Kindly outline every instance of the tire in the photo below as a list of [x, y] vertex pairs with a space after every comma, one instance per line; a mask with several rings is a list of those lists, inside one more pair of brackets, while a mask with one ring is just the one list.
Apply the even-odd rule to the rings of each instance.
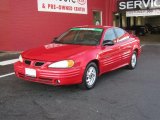
[[128, 68], [132, 70], [133, 68], [134, 70], [137, 64], [137, 53], [138, 52], [134, 51], [131, 57], [130, 63], [128, 67]]
[[92, 62], [88, 64], [86, 68], [82, 79], [82, 83], [78, 86], [80, 86], [80, 88], [87, 90], [94, 88], [95, 85], [98, 77], [98, 70], [97, 65], [93, 62]]

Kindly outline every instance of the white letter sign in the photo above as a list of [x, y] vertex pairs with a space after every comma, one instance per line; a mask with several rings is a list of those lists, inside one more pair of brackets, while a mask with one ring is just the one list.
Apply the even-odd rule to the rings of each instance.
[[45, 12], [56, 12], [67, 13], [82, 14], [86, 14], [88, 13], [87, 0], [37, 0], [38, 4], [38, 11]]

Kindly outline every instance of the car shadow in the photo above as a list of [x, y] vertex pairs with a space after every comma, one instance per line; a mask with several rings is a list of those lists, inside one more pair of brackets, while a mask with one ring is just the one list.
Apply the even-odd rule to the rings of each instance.
[[[84, 91], [84, 89], [82, 89], [77, 85], [71, 85], [59, 86], [55, 86], [43, 84], [31, 82], [19, 79], [21, 81], [20, 84], [23, 84], [24, 87], [29, 90], [30, 89], [32, 91], [39, 91], [52, 92], [56, 91], [61, 92], [77, 92]], [[124, 71], [129, 71], [125, 68], [127, 67], [124, 67], [113, 71], [102, 74], [98, 79], [96, 83], [95, 88], [92, 89], [96, 89], [96, 87], [102, 86], [100, 85], [105, 83], [103, 82], [109, 81], [111, 82], [113, 78], [120, 74], [126, 72]]]
[[113, 81], [113, 79], [118, 78], [119, 75], [123, 73], [126, 73], [124, 72], [129, 70], [128, 69], [127, 67], [123, 67], [118, 69], [102, 74], [101, 77], [100, 75], [97, 81], [96, 86], [101, 86], [99, 85], [104, 84], [104, 82], [108, 81], [109, 82]]

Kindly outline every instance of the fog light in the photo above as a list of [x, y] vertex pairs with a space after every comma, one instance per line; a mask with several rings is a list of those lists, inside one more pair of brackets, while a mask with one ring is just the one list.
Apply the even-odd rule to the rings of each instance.
[[61, 81], [59, 80], [55, 80], [56, 85], [57, 84], [60, 84]]

